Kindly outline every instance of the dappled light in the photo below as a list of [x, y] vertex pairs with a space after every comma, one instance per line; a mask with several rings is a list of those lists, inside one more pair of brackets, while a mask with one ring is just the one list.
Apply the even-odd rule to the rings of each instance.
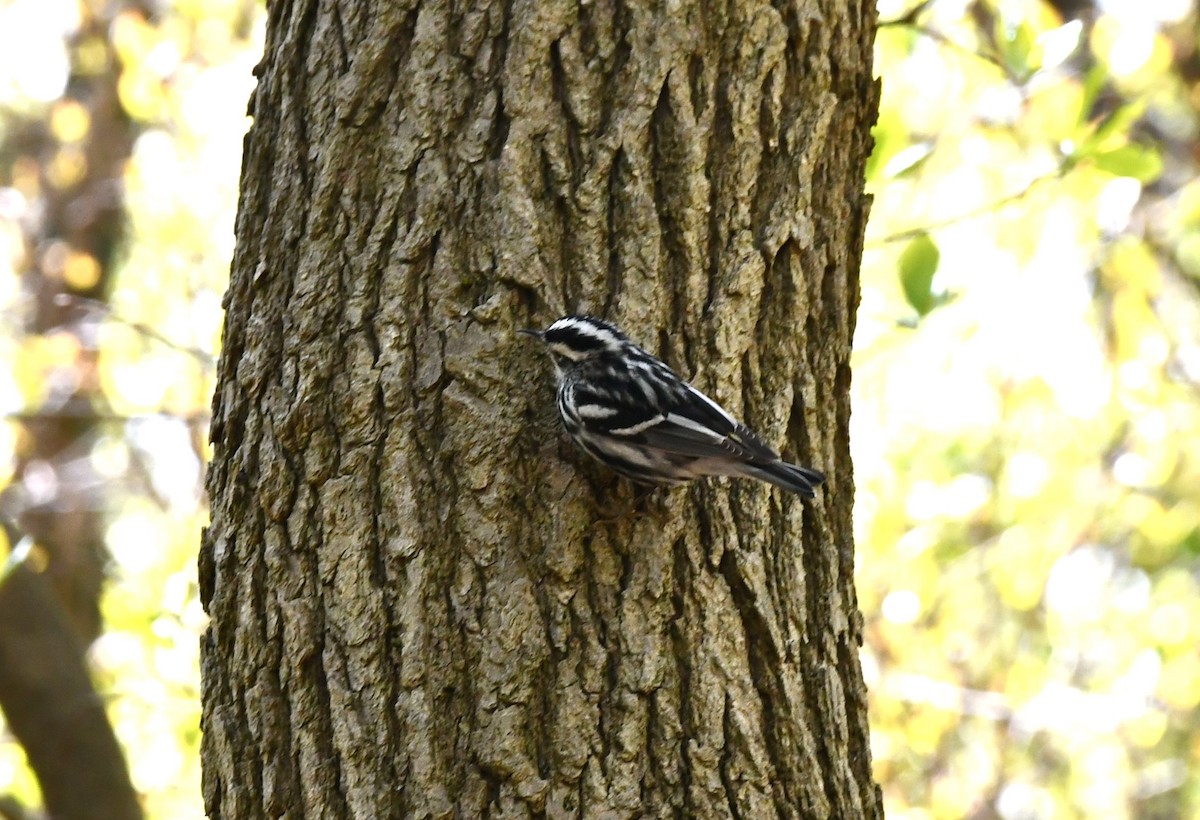
[[1183, 64], [1195, 56], [1195, 14], [1188, 4], [1107, 4], [1091, 28], [1036, 3], [987, 5], [989, 17], [963, 15], [951, 4], [933, 3], [906, 20], [910, 5], [884, 4], [877, 50], [884, 88], [871, 188], [877, 195], [865, 253], [853, 392], [858, 590], [868, 624], [865, 667], [871, 692], [874, 763], [892, 817], [968, 817], [991, 808], [1004, 817], [1186, 816], [1197, 811], [1199, 597], [1196, 578], [1200, 536], [1200, 406], [1196, 362], [1200, 288], [1187, 249], [1200, 229], [1195, 209], [1196, 79]]

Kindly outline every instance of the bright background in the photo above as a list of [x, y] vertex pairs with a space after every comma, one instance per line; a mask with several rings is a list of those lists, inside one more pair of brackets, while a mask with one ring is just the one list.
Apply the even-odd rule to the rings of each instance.
[[[1200, 66], [1196, 12], [1189, 0], [1058, 0], [1066, 16], [1040, 0], [881, 1], [876, 67], [884, 92], [868, 184], [875, 197], [864, 262], [853, 384], [858, 588], [868, 636], [862, 657], [871, 693], [874, 767], [891, 818], [1179, 818], [1200, 815], [1200, 160]], [[262, 41], [264, 12], [247, 0], [100, 3], [96, 0], [0, 0], [0, 456], [0, 484], [9, 514], [15, 499], [101, 504], [111, 557], [102, 607], [106, 630], [88, 655], [150, 818], [199, 818], [198, 639], [205, 620], [197, 600], [195, 557], [205, 513], [201, 482], [208, 412], [230, 256], [245, 110]], [[136, 134], [123, 174], [127, 218], [108, 300], [88, 311], [87, 325], [28, 331], [30, 268], [55, 271], [66, 288], [86, 290], [101, 262], [40, 232], [44, 201], [85, 173], [92, 125], [70, 84], [106, 70], [116, 72], [119, 101]], [[109, 418], [52, 463], [27, 464], [28, 418], [49, 410], [85, 367]], [[0, 725], [0, 792], [36, 806], [40, 799], [20, 749]], [[18, 137], [36, 125], [43, 137], [36, 152]]]

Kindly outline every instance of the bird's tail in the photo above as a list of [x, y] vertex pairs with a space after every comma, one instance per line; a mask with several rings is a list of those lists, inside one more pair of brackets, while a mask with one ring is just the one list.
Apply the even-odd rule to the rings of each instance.
[[766, 481], [781, 488], [809, 498], [815, 498], [814, 488], [825, 481], [825, 475], [817, 470], [801, 467], [778, 460], [770, 463], [746, 464], [741, 468], [744, 474]]

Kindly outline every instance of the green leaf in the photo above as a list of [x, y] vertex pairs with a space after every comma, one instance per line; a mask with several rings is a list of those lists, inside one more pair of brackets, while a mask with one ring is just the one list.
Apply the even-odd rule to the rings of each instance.
[[1032, 28], [1028, 23], [1023, 21], [1014, 28], [1005, 31], [1005, 53], [1006, 63], [1017, 77], [1025, 78], [1037, 68], [1037, 62], [1034, 58], [1035, 39]]
[[938, 302], [931, 290], [932, 282], [940, 261], [940, 252], [934, 240], [926, 233], [921, 233], [908, 243], [899, 256], [899, 276], [906, 300], [922, 317], [937, 306]]
[[1137, 100], [1111, 110], [1099, 117], [1082, 124], [1073, 154], [1080, 159], [1122, 147], [1126, 144], [1135, 125], [1144, 115], [1147, 105], [1146, 100]]
[[870, 182], [883, 178], [883, 170], [895, 155], [904, 150], [912, 143], [904, 120], [898, 111], [889, 109], [881, 112], [871, 133], [875, 143], [873, 151], [867, 162], [866, 177]]
[[995, 17], [991, 41], [997, 58], [1011, 79], [1019, 83], [1025, 83], [1040, 65], [1041, 56], [1034, 32], [1029, 23], [1023, 21], [1015, 25]]
[[1094, 153], [1091, 157], [1097, 168], [1117, 176], [1134, 178], [1144, 183], [1150, 182], [1158, 178], [1163, 170], [1162, 159], [1154, 149], [1136, 144], [1129, 144], [1115, 149]]
[[872, 152], [868, 158], [865, 170], [865, 178], [869, 181], [874, 181], [879, 177], [880, 171], [890, 157], [900, 149], [900, 143], [903, 135], [901, 131], [902, 126], [895, 122], [895, 118], [886, 123], [882, 116], [872, 129], [871, 134], [874, 144]]
[[1093, 109], [1101, 93], [1110, 82], [1110, 76], [1106, 67], [1098, 63], [1086, 73], [1083, 83], [1083, 94], [1080, 101], [1080, 106], [1077, 125], [1082, 129], [1089, 124], [1093, 116]]

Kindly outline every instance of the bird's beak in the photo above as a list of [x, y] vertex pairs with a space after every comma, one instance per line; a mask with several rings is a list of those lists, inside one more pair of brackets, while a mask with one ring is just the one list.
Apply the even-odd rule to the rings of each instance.
[[530, 328], [526, 328], [524, 329], [519, 329], [515, 332], [522, 334], [528, 335], [536, 337], [540, 339], [543, 335], [543, 331], [538, 329]]

